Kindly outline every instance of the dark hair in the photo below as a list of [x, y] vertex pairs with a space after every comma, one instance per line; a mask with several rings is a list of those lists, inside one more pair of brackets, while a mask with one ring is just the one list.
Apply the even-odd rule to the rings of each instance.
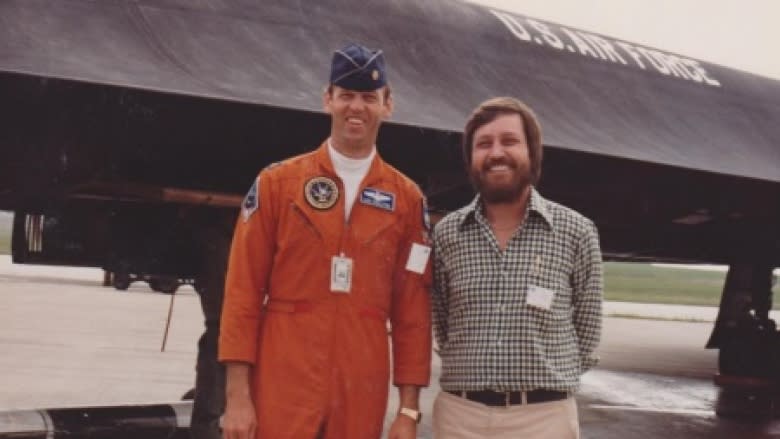
[[499, 115], [516, 114], [520, 116], [522, 120], [530, 159], [531, 183], [535, 185], [539, 181], [541, 174], [542, 153], [541, 128], [537, 118], [533, 111], [524, 103], [517, 99], [509, 97], [496, 97], [483, 102], [473, 111], [464, 128], [463, 143], [463, 155], [465, 164], [470, 167], [471, 163], [474, 137], [476, 130], [496, 119]]

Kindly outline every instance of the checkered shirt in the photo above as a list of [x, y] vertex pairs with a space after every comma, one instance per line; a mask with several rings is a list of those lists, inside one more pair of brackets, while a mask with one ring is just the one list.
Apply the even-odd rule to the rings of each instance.
[[[600, 337], [602, 309], [602, 262], [597, 230], [591, 221], [575, 211], [545, 199], [533, 188], [523, 226], [511, 238], [502, 252], [482, 212], [479, 195], [467, 206], [449, 214], [436, 225], [433, 234], [435, 264], [433, 298], [434, 329], [442, 361], [441, 387], [446, 390], [482, 390], [511, 391], [541, 389], [569, 392], [577, 391], [580, 375], [598, 362], [594, 352]], [[527, 290], [532, 285], [555, 291], [551, 309], [537, 308], [526, 303]]]

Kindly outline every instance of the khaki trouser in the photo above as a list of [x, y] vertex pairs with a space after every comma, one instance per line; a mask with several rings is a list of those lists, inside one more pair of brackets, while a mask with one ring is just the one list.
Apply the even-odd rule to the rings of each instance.
[[465, 399], [442, 391], [437, 395], [433, 410], [433, 425], [434, 439], [536, 439], [580, 439], [576, 400], [572, 397], [558, 401], [501, 407], [492, 407]]

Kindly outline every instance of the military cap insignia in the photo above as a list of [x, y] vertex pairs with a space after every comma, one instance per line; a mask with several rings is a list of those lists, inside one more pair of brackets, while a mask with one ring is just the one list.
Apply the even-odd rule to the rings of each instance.
[[395, 207], [395, 196], [393, 193], [387, 192], [372, 188], [365, 188], [360, 195], [360, 203], [368, 205], [389, 211], [394, 211]]
[[253, 184], [249, 190], [242, 203], [242, 215], [244, 222], [247, 222], [254, 212], [258, 209], [259, 205], [258, 192], [258, 182], [259, 178], [256, 178]]
[[379, 71], [375, 69], [375, 70], [372, 71], [371, 76], [374, 81], [378, 80], [380, 76]]
[[339, 190], [337, 184], [332, 179], [322, 176], [311, 178], [306, 183], [304, 189], [306, 199], [309, 204], [316, 209], [323, 210], [330, 209], [337, 202], [339, 195]]

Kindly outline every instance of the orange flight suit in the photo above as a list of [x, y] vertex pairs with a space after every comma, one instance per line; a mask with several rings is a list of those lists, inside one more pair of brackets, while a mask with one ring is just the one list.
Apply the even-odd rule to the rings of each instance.
[[[389, 371], [387, 320], [392, 324], [393, 383], [428, 386], [431, 365], [430, 262], [422, 275], [405, 269], [413, 243], [427, 245], [422, 194], [413, 182], [376, 156], [358, 191], [349, 219], [345, 222], [344, 187], [334, 171], [326, 143], [317, 150], [263, 170], [257, 178], [257, 211], [244, 213], [238, 220], [230, 255], [219, 344], [219, 361], [238, 361], [253, 364], [252, 392], [258, 419], [258, 439], [314, 439], [322, 428], [324, 439], [379, 439], [387, 406]], [[338, 198], [332, 207], [320, 210], [306, 198], [306, 183], [317, 177], [326, 177], [338, 187]], [[331, 258], [342, 254], [353, 260], [352, 283], [350, 293], [331, 292]], [[361, 193], [368, 187], [396, 197], [392, 210], [361, 202]]]

